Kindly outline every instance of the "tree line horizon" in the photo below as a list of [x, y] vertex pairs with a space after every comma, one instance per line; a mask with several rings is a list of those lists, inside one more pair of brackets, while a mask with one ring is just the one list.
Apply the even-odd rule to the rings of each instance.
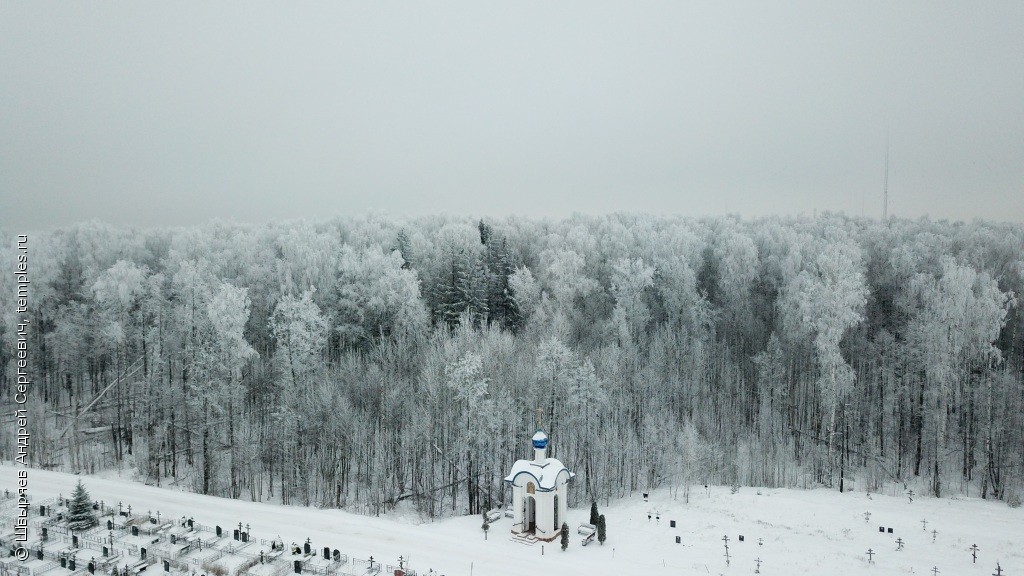
[[[893, 482], [925, 487], [931, 495], [970, 494], [1019, 504], [1024, 488], [1024, 317], [1017, 302], [1024, 289], [1024, 224], [890, 219], [886, 222], [835, 215], [747, 220], [616, 214], [551, 220], [441, 216], [401, 219], [377, 215], [250, 225], [217, 221], [189, 228], [132, 229], [90, 222], [29, 237], [32, 392], [29, 401], [33, 466], [86, 472], [127, 467], [151, 484], [173, 483], [204, 494], [378, 512], [408, 499], [425, 515], [476, 514], [504, 503], [509, 494], [501, 480], [512, 462], [530, 454], [529, 439], [540, 420], [551, 439], [550, 452], [578, 475], [569, 488], [571, 502], [609, 501], [637, 490], [716, 484], [877, 490]], [[13, 279], [6, 274], [0, 360], [5, 395], [11, 393], [14, 350]], [[9, 422], [1, 428], [3, 458], [13, 458], [15, 430]], [[14, 243], [3, 247], [5, 258], [14, 258]]]

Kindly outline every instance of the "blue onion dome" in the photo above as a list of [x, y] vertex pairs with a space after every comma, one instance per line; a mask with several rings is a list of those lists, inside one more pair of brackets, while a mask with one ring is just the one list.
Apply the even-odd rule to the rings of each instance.
[[538, 429], [534, 436], [532, 438], [533, 447], [536, 449], [545, 449], [547, 445], [548, 441], [548, 437], [542, 430]]

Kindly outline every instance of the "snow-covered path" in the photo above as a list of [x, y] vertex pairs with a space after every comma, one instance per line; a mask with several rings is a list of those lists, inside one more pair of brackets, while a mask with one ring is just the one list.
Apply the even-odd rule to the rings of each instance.
[[[1024, 574], [1024, 509], [972, 498], [931, 499], [873, 494], [870, 498], [863, 492], [841, 494], [831, 490], [787, 490], [743, 488], [735, 495], [724, 487], [693, 488], [689, 505], [671, 498], [667, 490], [656, 491], [646, 503], [639, 494], [601, 508], [608, 519], [609, 541], [581, 548], [575, 527], [589, 518], [589, 507], [580, 502], [567, 516], [573, 531], [571, 548], [563, 553], [556, 544], [526, 546], [510, 540], [508, 518], [494, 524], [485, 542], [478, 516], [454, 518], [432, 523], [417, 523], [412, 518], [368, 517], [339, 511], [230, 500], [153, 487], [125, 480], [82, 477], [93, 498], [115, 504], [119, 501], [171, 517], [192, 516], [204, 524], [228, 527], [250, 523], [254, 538], [282, 537], [285, 543], [310, 538], [314, 547], [329, 546], [359, 559], [371, 556], [385, 564], [397, 564], [399, 555], [411, 559], [411, 567], [423, 574], [432, 568], [441, 575], [521, 575], [539, 570], [553, 574], [752, 574], [760, 557], [762, 574], [918, 574], [928, 576], [936, 565], [940, 576], [968, 575], [989, 576], [999, 561], [1006, 575]], [[80, 476], [30, 469], [30, 490], [36, 500], [69, 493]], [[13, 488], [16, 471], [13, 466], [0, 465], [0, 489]], [[730, 564], [725, 565], [723, 536], [729, 536]], [[970, 545], [979, 545], [978, 564], [971, 564]], [[878, 526], [893, 527], [894, 534], [878, 533]], [[867, 548], [874, 550], [874, 565], [868, 565]], [[904, 550], [896, 551], [896, 537], [904, 540]]]

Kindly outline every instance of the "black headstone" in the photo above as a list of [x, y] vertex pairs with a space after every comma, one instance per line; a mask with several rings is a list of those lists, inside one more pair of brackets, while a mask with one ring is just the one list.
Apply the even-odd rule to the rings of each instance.
[[882, 526], [879, 527], [879, 532], [882, 533], [886, 532], [885, 531], [885, 528]]
[[739, 535], [738, 539], [742, 542], [743, 540], [744, 542], [744, 537], [743, 535]]
[[221, 537], [222, 535], [222, 529], [220, 526], [216, 526], [215, 528], [215, 532], [217, 537]]
[[61, 568], [67, 568], [67, 558], [61, 555], [60, 560], [60, 564]]
[[324, 547], [323, 550], [323, 558], [329, 560], [330, 558], [330, 548], [328, 547]]
[[303, 573], [302, 572], [302, 562], [299, 560], [295, 560], [294, 563], [294, 573], [299, 574]]
[[42, 527], [41, 530], [41, 539], [45, 542], [48, 538], [48, 528], [46, 527]]
[[891, 534], [893, 533], [893, 528], [891, 527], [890, 526], [887, 530], [888, 533]]
[[107, 522], [107, 528], [108, 530], [112, 530], [113, 528], [113, 521], [108, 519]]
[[73, 534], [72, 539], [73, 546], [77, 548], [79, 545], [79, 537], [78, 535], [74, 535]]
[[43, 552], [42, 548], [39, 548], [37, 551], [37, 559], [42, 560], [43, 558]]
[[233, 532], [233, 539], [237, 541], [240, 540], [240, 532], [238, 529], [234, 529]]
[[102, 555], [105, 557], [109, 556], [109, 550], [107, 546], [103, 546], [102, 549]]
[[170, 536], [170, 542], [171, 544], [175, 544], [176, 542], [176, 535], [173, 533], [172, 533], [168, 536]]
[[46, 509], [45, 505], [40, 505], [39, 508], [39, 513], [41, 516], [45, 516], [46, 514]]
[[190, 529], [194, 527], [194, 520], [190, 518], [187, 522], [187, 524]]
[[676, 526], [676, 521], [674, 520], [670, 520], [670, 527], [675, 528]]
[[244, 542], [248, 542], [248, 537], [249, 539], [248, 532], [242, 532], [241, 535], [241, 541]]
[[333, 552], [333, 560], [336, 562], [340, 562], [340, 552], [338, 549], [334, 549]]
[[678, 544], [682, 543], [681, 542], [681, 537], [677, 535], [676, 537], [675, 535], [675, 542]]
[[140, 550], [140, 560], [145, 560], [147, 556], [147, 550], [145, 547], [141, 547]]
[[69, 560], [68, 564], [68, 568], [73, 571], [76, 569], [76, 561], [74, 557], [72, 556]]
[[95, 572], [95, 564], [92, 562], [91, 561], [88, 565], [88, 571], [92, 574], [96, 573]]
[[170, 565], [169, 560], [164, 560], [163, 563], [164, 570], [165, 572], [169, 572], [170, 570]]
[[306, 555], [310, 554], [311, 550], [311, 546], [309, 542], [308, 541], [304, 544], [303, 548]]
[[139, 532], [138, 526], [134, 525], [131, 528], [131, 535], [134, 536], [138, 536]]

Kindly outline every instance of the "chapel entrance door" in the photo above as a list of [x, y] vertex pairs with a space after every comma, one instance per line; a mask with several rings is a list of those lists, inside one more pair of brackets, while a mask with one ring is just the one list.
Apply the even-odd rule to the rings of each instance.
[[524, 515], [524, 526], [526, 527], [526, 531], [530, 533], [534, 533], [536, 529], [536, 503], [535, 498], [531, 495], [524, 498], [524, 504], [525, 508]]

